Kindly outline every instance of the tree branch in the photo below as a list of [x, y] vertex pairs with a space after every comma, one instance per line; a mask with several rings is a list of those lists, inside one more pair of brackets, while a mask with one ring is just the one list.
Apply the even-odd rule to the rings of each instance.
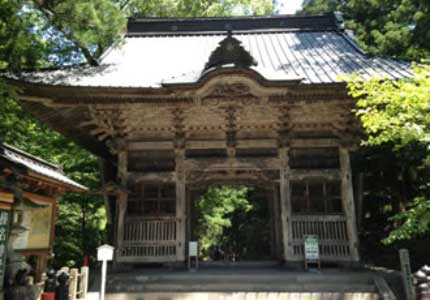
[[[98, 66], [99, 64], [97, 60], [91, 53], [87, 47], [83, 45], [74, 38], [73, 33], [68, 33], [61, 25], [56, 23], [54, 19], [54, 17], [55, 13], [52, 11], [46, 8], [42, 4], [35, 2], [34, 3], [35, 5], [47, 20], [48, 22], [49, 20], [50, 25], [63, 34], [68, 40], [74, 44], [74, 46], [80, 50], [88, 64], [92, 66]], [[99, 49], [97, 50], [100, 50], [96, 52], [103, 52]]]

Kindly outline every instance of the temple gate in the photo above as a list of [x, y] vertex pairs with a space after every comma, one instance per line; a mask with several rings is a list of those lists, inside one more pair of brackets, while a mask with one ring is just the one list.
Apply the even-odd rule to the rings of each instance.
[[410, 75], [409, 67], [401, 62], [366, 56], [343, 30], [340, 20], [333, 14], [312, 16], [284, 16], [237, 18], [167, 19], [130, 19], [124, 43], [108, 52], [98, 66], [87, 66], [8, 75], [8, 81], [20, 88], [20, 98], [24, 106], [40, 119], [103, 158], [105, 181], [104, 189], [114, 230], [112, 238], [116, 246], [116, 263], [183, 262], [187, 254], [186, 246], [192, 231], [192, 205], [198, 189], [209, 184], [258, 184], [266, 188], [271, 207], [274, 242], [278, 259], [289, 262], [304, 260], [303, 235], [318, 234], [322, 261], [357, 262], [359, 257], [350, 154], [359, 144], [360, 126], [353, 113], [354, 101], [348, 94], [339, 73], [359, 72], [365, 76], [379, 73], [393, 79]]

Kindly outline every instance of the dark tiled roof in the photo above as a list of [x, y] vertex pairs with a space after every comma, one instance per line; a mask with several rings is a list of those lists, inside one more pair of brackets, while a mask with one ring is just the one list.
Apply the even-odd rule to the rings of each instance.
[[65, 176], [60, 166], [53, 164], [32, 155], [21, 150], [6, 144], [0, 144], [0, 159], [6, 160], [15, 165], [19, 165], [29, 171], [42, 176], [58, 182], [69, 186], [75, 189], [80, 191], [87, 190], [86, 187], [76, 182]]
[[337, 18], [334, 14], [320, 14], [322, 15], [304, 16], [287, 15], [264, 16], [245, 17], [201, 18], [130, 18], [127, 27], [127, 36], [149, 35], [153, 34], [155, 35], [166, 34], [171, 35], [189, 33], [200, 33], [223, 32], [230, 30], [235, 31], [278, 30], [286, 31], [289, 30], [293, 31], [338, 30], [340, 25]]
[[[375, 75], [396, 79], [412, 76], [409, 64], [402, 61], [386, 58], [368, 56], [354, 43], [353, 39], [342, 30], [333, 14], [313, 16], [294, 16], [219, 18], [185, 19], [143, 19], [131, 20], [129, 24], [129, 33], [119, 45], [111, 49], [102, 58], [99, 67], [82, 66], [70, 69], [24, 73], [14, 78], [26, 81], [51, 85], [106, 87], [152, 87], [157, 88], [168, 83], [188, 83], [198, 81], [211, 54], [227, 36], [226, 25], [230, 23], [234, 38], [239, 40], [246, 51], [256, 60], [257, 66], [250, 67], [268, 80], [300, 80], [304, 84], [334, 83], [342, 81], [338, 75], [352, 72], [360, 74], [365, 78]], [[173, 32], [172, 26], [178, 26]]]

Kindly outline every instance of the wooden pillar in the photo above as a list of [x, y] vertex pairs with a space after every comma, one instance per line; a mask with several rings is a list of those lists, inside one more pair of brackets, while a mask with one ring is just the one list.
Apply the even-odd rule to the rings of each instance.
[[271, 258], [273, 258], [277, 256], [277, 247], [276, 230], [276, 226], [275, 222], [276, 222], [274, 211], [274, 197], [273, 192], [270, 188], [264, 190], [265, 198], [264, 202], [265, 201], [266, 201], [268, 205], [269, 223], [270, 245], [270, 254]]
[[347, 221], [347, 228], [349, 240], [351, 257], [352, 261], [358, 262], [359, 260], [357, 227], [354, 200], [351, 169], [349, 153], [348, 149], [344, 147], [339, 147], [339, 153], [340, 165], [341, 179], [342, 201], [345, 214]]
[[291, 218], [291, 208], [290, 189], [289, 174], [290, 172], [288, 158], [289, 147], [280, 147], [279, 150], [279, 156], [281, 161], [280, 176], [280, 204], [282, 231], [283, 257], [286, 262], [292, 258], [292, 251], [290, 243], [291, 235], [291, 228], [290, 224]]
[[175, 158], [176, 166], [175, 170], [176, 176], [175, 180], [176, 184], [176, 216], [177, 220], [176, 235], [176, 239], [177, 243], [176, 252], [177, 261], [185, 261], [186, 226], [186, 194], [185, 171], [184, 169], [185, 151], [182, 147], [178, 149], [175, 149]]
[[127, 208], [128, 195], [127, 191], [128, 169], [128, 153], [126, 147], [122, 147], [118, 152], [118, 167], [117, 180], [120, 184], [120, 188], [117, 193], [116, 210], [116, 222], [117, 226], [116, 239], [116, 248], [119, 253], [122, 250], [124, 233], [124, 225]]
[[357, 229], [359, 233], [361, 230], [363, 215], [363, 201], [364, 179], [364, 175], [363, 173], [359, 173], [356, 177], [356, 186], [355, 184], [356, 190], [355, 197], [356, 207], [356, 211], [357, 217], [356, 215], [357, 223]]
[[273, 208], [271, 212], [273, 215], [274, 232], [275, 240], [275, 244], [276, 258], [280, 258], [283, 257], [281, 250], [282, 240], [280, 232], [281, 233], [282, 232], [280, 224], [280, 215], [279, 190], [278, 185], [274, 185], [272, 191], [272, 208]]

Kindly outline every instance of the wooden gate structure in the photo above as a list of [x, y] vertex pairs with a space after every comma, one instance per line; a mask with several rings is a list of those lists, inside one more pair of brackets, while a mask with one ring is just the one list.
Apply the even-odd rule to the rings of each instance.
[[39, 119], [82, 145], [104, 160], [105, 189], [115, 230], [113, 238], [117, 263], [170, 262], [184, 262], [191, 224], [190, 220], [193, 189], [213, 183], [264, 185], [271, 195], [274, 229], [279, 245], [280, 260], [303, 261], [303, 236], [309, 234], [319, 235], [321, 260], [356, 262], [359, 256], [350, 154], [358, 145], [361, 126], [351, 111], [354, 103], [339, 75], [356, 71], [366, 77], [377, 74], [396, 79], [411, 75], [408, 65], [400, 61], [367, 56], [344, 30], [335, 14], [324, 15], [177, 19], [130, 19], [123, 42], [109, 50], [97, 66], [84, 66], [7, 75], [9, 82], [19, 87], [21, 103]]

